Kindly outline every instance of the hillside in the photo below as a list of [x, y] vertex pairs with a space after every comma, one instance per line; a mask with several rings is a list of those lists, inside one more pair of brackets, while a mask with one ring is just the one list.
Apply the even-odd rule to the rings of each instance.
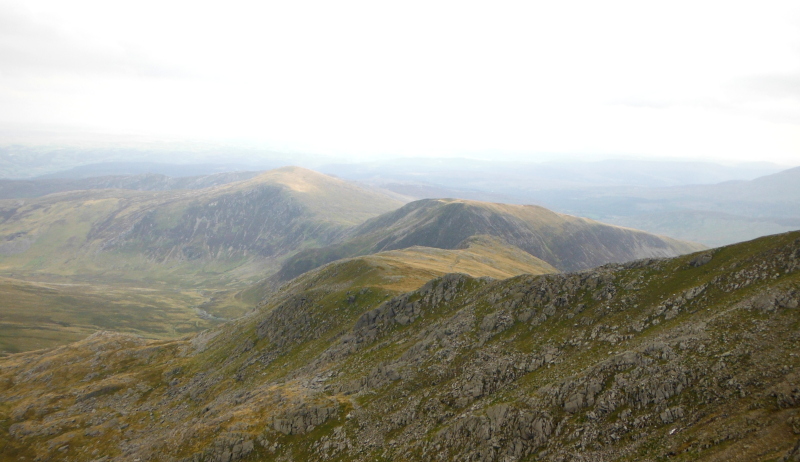
[[[414, 246], [398, 250], [386, 251], [338, 260], [331, 265], [346, 261], [356, 262], [366, 271], [373, 273], [372, 267], [381, 274], [382, 282], [374, 283], [375, 287], [403, 292], [417, 289], [432, 279], [451, 273], [462, 273], [476, 278], [485, 277], [502, 279], [522, 274], [540, 275], [560, 272], [556, 268], [518, 248], [507, 244], [496, 238], [485, 235], [476, 235], [465, 240], [455, 249], [443, 249], [420, 246]], [[256, 303], [278, 288], [283, 283], [277, 275], [243, 290], [239, 295], [240, 299]]]
[[503, 279], [522, 274], [531, 274], [535, 275], [557, 273], [557, 269], [545, 262], [499, 240], [486, 235], [477, 235], [463, 241], [457, 249], [452, 250], [415, 246], [399, 250], [386, 251], [359, 257], [373, 265], [380, 265], [387, 275], [395, 274], [403, 277], [404, 281], [384, 286], [404, 291], [409, 291], [418, 288], [431, 279], [450, 273], [462, 273], [474, 277], [489, 277], [497, 279]]
[[0, 273], [17, 277], [102, 279], [107, 281], [130, 280], [164, 281], [195, 286], [206, 284], [220, 285], [262, 277], [265, 272], [273, 271], [285, 257], [303, 248], [329, 244], [345, 230], [381, 213], [399, 207], [401, 203], [392, 198], [359, 188], [340, 180], [300, 168], [288, 167], [263, 173], [250, 179], [198, 190], [141, 191], [122, 190], [70, 191], [37, 198], [0, 201]]
[[368, 221], [349, 231], [339, 243], [319, 249], [306, 250], [289, 259], [280, 270], [279, 275], [283, 280], [288, 280], [310, 269], [339, 258], [418, 246], [448, 249], [456, 248], [466, 239], [476, 235], [489, 235], [517, 247], [562, 271], [572, 271], [589, 268], [612, 262], [619, 262], [650, 257], [668, 257], [703, 249], [701, 245], [680, 241], [635, 230], [607, 225], [587, 219], [555, 213], [539, 206], [525, 206], [450, 199], [416, 201]]
[[[0, 355], [53, 347], [80, 340], [100, 330], [111, 330], [136, 334], [151, 339], [177, 337], [209, 328], [229, 319], [238, 317], [253, 309], [254, 304], [276, 289], [270, 282], [254, 284], [242, 290], [214, 291], [172, 287], [157, 283], [142, 287], [125, 284], [105, 285], [82, 283], [38, 283], [0, 277]], [[556, 273], [556, 269], [518, 249], [483, 235], [467, 241], [461, 249], [451, 250], [417, 247], [360, 257], [349, 263], [365, 274], [381, 273], [383, 282], [374, 286], [394, 292], [403, 292], [417, 289], [433, 278], [452, 272], [461, 272], [476, 277], [505, 278], [521, 274], [537, 274]]]
[[[397, 200], [309, 170], [289, 167], [232, 182], [230, 175], [182, 179], [184, 187], [221, 183], [211, 188], [158, 190], [154, 185], [164, 186], [163, 177], [118, 177], [114, 180], [154, 181], [152, 191], [118, 189], [74, 190], [35, 198], [0, 200], [0, 354], [56, 346], [85, 337], [98, 330], [109, 329], [139, 334], [151, 338], [173, 338], [218, 324], [220, 319], [238, 318], [253, 307], [236, 294], [244, 288], [277, 271], [283, 259], [302, 249], [328, 244], [346, 230], [369, 218], [402, 205]], [[108, 178], [85, 180], [104, 187]]]
[[219, 324], [211, 315], [198, 316], [198, 309], [210, 301], [204, 291], [177, 290], [173, 288], [137, 287], [118, 285], [36, 283], [0, 277], [0, 356], [10, 353], [53, 347], [80, 340], [100, 330], [112, 330], [142, 335], [151, 338], [174, 338], [188, 333], [197, 332]]
[[796, 453], [800, 356], [795, 355], [800, 312], [800, 233], [791, 233], [666, 260], [645, 260], [582, 272], [492, 280], [451, 274], [404, 295], [381, 287], [388, 279], [377, 266], [366, 271], [362, 258], [334, 263], [305, 274], [268, 298], [256, 313], [190, 338], [173, 341], [147, 341], [126, 334], [100, 333], [78, 343], [48, 351], [19, 354], [0, 360], [0, 442], [0, 459], [138, 460], [423, 460], [768, 461]]

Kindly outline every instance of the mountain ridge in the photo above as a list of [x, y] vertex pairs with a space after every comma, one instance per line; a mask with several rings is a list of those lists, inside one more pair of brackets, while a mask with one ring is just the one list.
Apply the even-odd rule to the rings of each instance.
[[401, 205], [400, 201], [306, 169], [287, 168], [265, 173], [250, 179], [197, 190], [148, 191], [108, 190], [61, 192], [35, 199], [17, 199], [0, 201], [0, 251], [0, 266], [8, 271], [63, 274], [66, 260], [81, 265], [87, 274], [102, 276], [108, 270], [123, 276], [127, 267], [136, 267], [139, 272], [149, 267], [175, 273], [163, 264], [172, 261], [196, 273], [198, 260], [217, 274], [239, 267], [245, 278], [253, 278], [285, 255], [305, 246], [325, 244], [347, 228], [373, 216]]
[[578, 458], [601, 461], [651, 460], [766, 461], [794, 455], [800, 401], [797, 397], [799, 357], [793, 354], [800, 316], [800, 231], [669, 259], [648, 259], [569, 274], [524, 275], [502, 280], [477, 279], [455, 273], [438, 278], [411, 292], [399, 293], [380, 287], [387, 275], [375, 267], [366, 273], [358, 260], [337, 262], [305, 274], [271, 295], [250, 315], [187, 339], [148, 342], [130, 335], [100, 333], [73, 345], [0, 359], [0, 418], [1, 460], [46, 457], [88, 461], [104, 455], [124, 462], [157, 457], [169, 461], [326, 460], [540, 460], [552, 462]]
[[349, 231], [340, 243], [327, 247], [302, 251], [285, 263], [278, 274], [281, 279], [288, 280], [315, 266], [341, 258], [386, 250], [393, 250], [416, 245], [439, 248], [455, 248], [464, 240], [475, 234], [486, 234], [500, 238], [563, 271], [573, 271], [612, 262], [659, 256], [670, 256], [704, 248], [700, 245], [657, 236], [636, 230], [598, 223], [592, 220], [556, 213], [539, 206], [500, 204], [454, 199], [429, 199], [412, 202], [396, 210], [372, 219]]

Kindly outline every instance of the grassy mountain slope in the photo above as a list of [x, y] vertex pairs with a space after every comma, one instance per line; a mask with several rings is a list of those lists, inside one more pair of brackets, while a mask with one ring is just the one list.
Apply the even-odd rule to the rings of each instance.
[[117, 190], [77, 191], [55, 194], [36, 199], [0, 201], [0, 271], [30, 277], [81, 277], [111, 280], [163, 280], [183, 284], [222, 284], [261, 276], [287, 256], [305, 247], [324, 245], [348, 228], [368, 218], [399, 206], [401, 202], [353, 186], [343, 181], [303, 169], [290, 167], [264, 173], [251, 179], [193, 191], [180, 190], [156, 192]]
[[[229, 318], [235, 318], [251, 310], [256, 302], [273, 290], [272, 285], [256, 284], [243, 290], [209, 292], [204, 290], [176, 289], [163, 284], [146, 286], [46, 283], [36, 283], [0, 277], [0, 355], [57, 346], [82, 339], [100, 330], [112, 330], [137, 334], [147, 338], [172, 338], [211, 327]], [[461, 272], [477, 277], [504, 278], [526, 273], [534, 274], [557, 273], [556, 269], [518, 249], [503, 244], [487, 236], [479, 236], [466, 242], [463, 249], [449, 250], [418, 247], [380, 253], [358, 258], [361, 271], [381, 273], [384, 282], [375, 286], [395, 293], [415, 290], [434, 278], [452, 272]]]
[[144, 335], [151, 338], [172, 338], [208, 328], [220, 323], [208, 315], [200, 316], [188, 307], [202, 307], [208, 298], [198, 291], [193, 291], [105, 285], [36, 283], [7, 278], [0, 278], [0, 355], [52, 347], [80, 340], [100, 330], [112, 329], [118, 331]]
[[[523, 274], [531, 274], [538, 275], [559, 272], [556, 268], [516, 247], [506, 244], [500, 240], [486, 235], [476, 235], [463, 241], [457, 249], [443, 249], [419, 246], [414, 246], [399, 250], [386, 251], [357, 257], [348, 260], [358, 261], [365, 268], [373, 268], [380, 272], [383, 282], [374, 284], [377, 287], [403, 292], [417, 289], [432, 279], [450, 273], [461, 273], [476, 277], [487, 277], [501, 279]], [[271, 277], [238, 293], [240, 299], [257, 303], [281, 284], [278, 277]], [[342, 262], [349, 259], [342, 259], [337, 262]]]
[[300, 253], [286, 262], [279, 273], [280, 277], [287, 280], [321, 264], [345, 257], [405, 248], [416, 245], [447, 249], [456, 248], [464, 239], [480, 234], [493, 236], [521, 249], [561, 270], [570, 271], [588, 268], [611, 262], [627, 261], [639, 258], [672, 256], [701, 249], [703, 246], [654, 235], [635, 230], [602, 224], [592, 220], [555, 213], [541, 207], [512, 205], [448, 199], [414, 201], [397, 210], [372, 219], [350, 231], [343, 242], [319, 249], [312, 249]]
[[101, 333], [80, 342], [44, 352], [24, 353], [0, 360], [0, 460], [43, 459], [94, 460], [104, 456], [114, 460], [236, 461], [241, 460], [419, 460], [768, 461], [795, 454], [800, 415], [800, 356], [795, 355], [800, 321], [800, 233], [791, 233], [666, 260], [645, 260], [578, 273], [515, 277], [499, 281], [454, 274], [439, 278], [410, 293], [400, 294], [384, 287], [392, 276], [359, 258], [338, 262], [307, 273], [268, 298], [259, 310], [244, 318], [190, 338], [174, 341], [146, 341], [129, 335]]
[[402, 282], [386, 286], [403, 291], [415, 290], [431, 279], [450, 273], [462, 273], [474, 277], [487, 277], [502, 279], [522, 274], [538, 274], [558, 273], [557, 269], [545, 262], [499, 240], [485, 235], [476, 235], [462, 242], [459, 249], [452, 250], [415, 246], [399, 250], [387, 251], [359, 257], [370, 264], [384, 266], [383, 270], [388, 274], [395, 274], [402, 277]]
[[339, 234], [369, 218], [401, 205], [399, 201], [308, 170], [290, 167], [268, 172], [246, 180], [195, 190], [140, 191], [116, 189], [70, 191], [32, 199], [0, 200], [0, 275], [18, 281], [0, 284], [1, 353], [52, 346], [81, 338], [101, 328], [137, 333], [153, 338], [174, 337], [214, 325], [215, 318], [236, 318], [252, 308], [235, 293], [277, 270], [283, 259], [301, 249], [331, 243]]

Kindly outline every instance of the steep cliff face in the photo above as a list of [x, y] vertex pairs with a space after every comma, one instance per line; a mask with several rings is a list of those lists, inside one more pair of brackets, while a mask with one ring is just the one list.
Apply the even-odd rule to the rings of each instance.
[[360, 258], [327, 265], [288, 283], [246, 318], [180, 341], [152, 342], [121, 334], [101, 333], [79, 343], [49, 351], [20, 354], [0, 361], [0, 459], [121, 460], [231, 461], [236, 460], [547, 460], [715, 460], [766, 461], [795, 456], [800, 424], [800, 356], [796, 356], [800, 318], [800, 233], [791, 233], [672, 259], [644, 260], [582, 272], [495, 280], [452, 274], [434, 280], [414, 291], [403, 294], [386, 287], [393, 276]]
[[415, 245], [447, 249], [457, 248], [462, 241], [474, 235], [489, 235], [515, 246], [563, 271], [573, 271], [590, 268], [612, 262], [620, 262], [643, 258], [668, 257], [703, 249], [701, 245], [676, 240], [631, 229], [607, 225], [588, 219], [559, 214], [538, 206], [523, 206], [459, 200], [442, 199], [416, 201], [368, 221], [348, 232], [345, 239], [335, 245], [303, 252], [287, 261], [281, 269], [280, 276], [287, 280], [319, 265], [345, 257], [410, 247]]

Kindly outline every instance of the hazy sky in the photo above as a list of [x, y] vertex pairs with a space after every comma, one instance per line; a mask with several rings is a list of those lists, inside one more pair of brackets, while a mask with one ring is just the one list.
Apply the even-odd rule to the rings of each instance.
[[800, 3], [796, 1], [578, 2], [294, 1], [264, 2], [0, 0], [0, 144], [26, 139], [47, 142], [50, 131], [72, 134], [77, 138], [139, 136], [149, 139], [252, 143], [259, 146], [321, 153], [369, 155], [490, 155], [494, 153], [565, 153], [594, 155], [756, 160], [800, 165]]

